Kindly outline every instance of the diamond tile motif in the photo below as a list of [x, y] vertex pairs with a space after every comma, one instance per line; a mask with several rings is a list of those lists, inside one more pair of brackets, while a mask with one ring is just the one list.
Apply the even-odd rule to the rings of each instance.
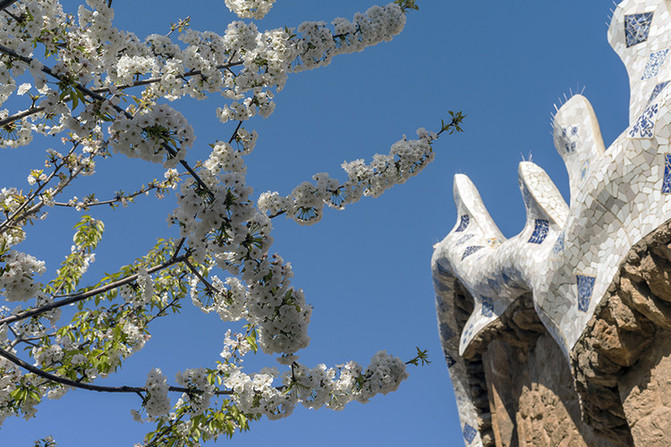
[[647, 41], [653, 16], [652, 12], [647, 13], [633, 14], [625, 16], [625, 26], [626, 46], [630, 47], [639, 43]]
[[471, 255], [479, 250], [483, 248], [483, 246], [468, 246], [465, 250], [463, 254], [461, 259], [463, 260], [467, 257]]
[[462, 215], [460, 218], [460, 223], [458, 227], [455, 231], [456, 232], [462, 232], [468, 227], [470, 220], [470, 219], [469, 215]]
[[662, 194], [671, 194], [671, 154], [665, 154], [665, 165], [663, 182], [662, 189]]
[[454, 358], [449, 355], [450, 354], [445, 353], [445, 357], [448, 369], [449, 368], [450, 368], [456, 364], [456, 362]]
[[648, 101], [648, 104], [652, 102], [662, 91], [670, 82], [671, 81], [667, 81], [659, 83], [655, 86]]
[[641, 79], [644, 80], [649, 79], [657, 75], [664, 64], [669, 50], [668, 48], [663, 50], [652, 52], [649, 56], [648, 61], [644, 70], [643, 75]]
[[596, 278], [591, 276], [581, 275], [576, 275], [577, 280], [578, 296], [578, 309], [584, 312], [588, 310], [593, 291]]
[[465, 439], [469, 444], [472, 443], [475, 438], [476, 434], [477, 436], [477, 431], [472, 426], [467, 423], [464, 426], [463, 430], [463, 434]]
[[553, 255], [557, 256], [558, 255], [564, 251], [565, 245], [565, 237], [563, 231], [558, 237], [553, 248]]
[[646, 108], [629, 132], [629, 136], [635, 138], [649, 138], [653, 136], [653, 132], [657, 113], [659, 109], [658, 104], [652, 104]]
[[483, 295], [482, 300], [482, 307], [481, 314], [486, 317], [492, 317], [494, 314], [494, 306], [493, 299], [489, 297], [484, 297]]
[[536, 219], [534, 223], [534, 230], [532, 235], [528, 241], [530, 243], [540, 244], [544, 241], [547, 236], [549, 228], [549, 221], [544, 219]]

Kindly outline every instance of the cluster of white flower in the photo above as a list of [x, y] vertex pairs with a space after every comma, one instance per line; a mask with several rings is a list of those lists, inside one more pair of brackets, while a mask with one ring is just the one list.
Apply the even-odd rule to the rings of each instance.
[[299, 71], [309, 69], [329, 63], [334, 56], [361, 51], [367, 47], [372, 46], [384, 41], [388, 41], [403, 30], [406, 20], [405, 14], [397, 3], [391, 3], [383, 7], [373, 6], [367, 10], [365, 14], [357, 13], [351, 22], [343, 18], [338, 18], [333, 21], [334, 32], [323, 22], [305, 22], [299, 26], [297, 30], [303, 37], [297, 41], [297, 52], [301, 60], [293, 70]]
[[63, 357], [63, 351], [62, 347], [58, 344], [54, 344], [49, 346], [44, 346], [37, 348], [33, 348], [32, 355], [35, 360], [37, 366], [44, 367], [48, 367], [60, 362]]
[[213, 397], [215, 388], [210, 382], [208, 378], [208, 372], [203, 368], [189, 369], [181, 373], [179, 371], [176, 375], [176, 380], [179, 385], [195, 391], [191, 393], [184, 393], [181, 397], [176, 406], [179, 407], [184, 405], [188, 405], [194, 414], [199, 414], [209, 407], [211, 398]]
[[125, 352], [119, 352], [119, 355], [123, 357], [130, 355], [132, 352], [136, 352], [142, 349], [147, 341], [151, 338], [150, 335], [142, 331], [140, 327], [134, 322], [126, 320], [120, 323], [123, 332], [126, 336], [125, 347], [119, 346], [120, 350], [125, 348]]
[[133, 302], [134, 306], [143, 307], [149, 303], [150, 303], [154, 293], [154, 286], [153, 281], [151, 277], [148, 273], [145, 264], [139, 268], [137, 283], [140, 287], [140, 291], [138, 299], [134, 300]]
[[192, 300], [195, 305], [207, 313], [212, 312], [216, 312], [223, 321], [237, 321], [247, 316], [247, 299], [248, 293], [245, 285], [236, 277], [227, 277], [223, 283], [216, 275], [211, 278], [212, 286], [218, 291], [212, 295], [212, 303], [209, 305], [203, 303], [199, 296], [198, 283], [200, 280], [196, 277], [193, 278], [191, 292]]
[[409, 178], [416, 175], [435, 158], [430, 143], [438, 137], [422, 128], [417, 131], [419, 138], [415, 140], [407, 140], [405, 137], [392, 145], [389, 154], [374, 154], [372, 163], [368, 165], [361, 159], [343, 163], [342, 167], [348, 175], [348, 180], [341, 184], [324, 172], [313, 175], [315, 183], [303, 182], [295, 188], [289, 196], [283, 197], [277, 192], [262, 193], [257, 202], [258, 210], [272, 216], [283, 212], [300, 224], [309, 225], [318, 222], [323, 214], [323, 207], [328, 206], [342, 210], [345, 205], [356, 202], [364, 196], [377, 197], [392, 186], [406, 182]]
[[0, 290], [4, 290], [4, 295], [7, 301], [25, 301], [35, 296], [41, 285], [33, 280], [34, 273], [43, 274], [46, 270], [44, 261], [40, 261], [31, 255], [13, 250], [11, 250], [4, 255], [4, 267], [0, 267]]
[[[402, 381], [408, 377], [405, 363], [396, 357], [390, 356], [382, 350], [373, 356], [371, 363], [365, 370], [354, 361], [334, 368], [328, 368], [322, 364], [310, 369], [296, 362], [292, 364], [291, 370], [281, 373], [275, 368], [265, 368], [257, 374], [246, 375], [239, 366], [228, 362], [219, 367], [225, 373], [224, 385], [234, 391], [234, 401], [242, 411], [259, 416], [263, 415], [271, 419], [277, 419], [290, 415], [296, 405], [300, 404], [308, 408], [316, 409], [326, 407], [336, 410], [342, 410], [346, 404], [353, 401], [366, 402], [376, 395], [396, 390]], [[282, 382], [282, 386], [276, 386], [276, 381]]]
[[[404, 28], [405, 14], [397, 3], [375, 6], [349, 20], [337, 18], [328, 25], [323, 22], [306, 22], [296, 27], [260, 32], [254, 23], [232, 22], [223, 35], [179, 28], [179, 43], [164, 35], [153, 34], [144, 39], [112, 27], [114, 13], [107, 0], [87, 0], [78, 10], [78, 21], [64, 12], [59, 0], [15, 2], [0, 19], [0, 43], [24, 57], [22, 61], [5, 55], [0, 66], [0, 105], [16, 91], [16, 100], [27, 104], [28, 111], [14, 114], [0, 136], [0, 147], [18, 147], [29, 143], [35, 131], [46, 135], [67, 134], [63, 141], [74, 145], [66, 156], [50, 151], [47, 167], [62, 171], [53, 177], [34, 169], [27, 181], [40, 187], [31, 209], [56, 205], [56, 198], [75, 177], [94, 173], [96, 155], [107, 156], [107, 144], [116, 152], [173, 168], [184, 159], [194, 140], [193, 129], [182, 114], [164, 103], [186, 96], [201, 99], [218, 92], [226, 101], [215, 111], [221, 121], [245, 121], [255, 116], [269, 117], [275, 109], [274, 95], [284, 87], [290, 73], [328, 65], [334, 56], [358, 51], [390, 39]], [[366, 195], [376, 197], [394, 184], [403, 183], [432, 159], [431, 143], [437, 136], [420, 129], [418, 140], [396, 142], [388, 155], [375, 155], [369, 166], [361, 160], [342, 164], [349, 178], [343, 184], [324, 172], [299, 185], [286, 197], [276, 192], [263, 193], [255, 205], [246, 178], [245, 156], [254, 149], [258, 135], [239, 126], [230, 142], [216, 141], [206, 161], [196, 163], [197, 175], [182, 183], [172, 221], [180, 226], [183, 248], [202, 272], [192, 272], [191, 301], [205, 312], [215, 312], [225, 321], [247, 320], [247, 335], [226, 333], [218, 374], [233, 393], [232, 399], [242, 412], [276, 419], [289, 415], [298, 403], [310, 408], [328, 407], [338, 410], [353, 399], [364, 402], [376, 394], [392, 391], [406, 378], [405, 363], [383, 352], [376, 354], [367, 370], [353, 361], [333, 369], [322, 365], [311, 369], [297, 363], [295, 353], [309, 344], [307, 330], [312, 310], [301, 291], [292, 286], [292, 265], [270, 251], [273, 242], [271, 217], [283, 213], [303, 225], [321, 220], [325, 205], [340, 209]], [[61, 311], [57, 309], [13, 326], [14, 340], [26, 336], [48, 340], [30, 350], [37, 366], [49, 367], [61, 362], [88, 381], [117, 368], [128, 355], [142, 348], [149, 339], [146, 326], [149, 304], [167, 303], [168, 289], [182, 286], [181, 280], [156, 274], [154, 280], [143, 266], [135, 282], [117, 289], [126, 302], [127, 315], [117, 316], [111, 308], [92, 310], [80, 324], [91, 331], [71, 338], [57, 336], [39, 320], [46, 317], [54, 325]], [[32, 279], [45, 271], [44, 262], [11, 249], [0, 257], [0, 288], [7, 301], [25, 301], [34, 296], [38, 307], [54, 299]], [[191, 390], [179, 399], [176, 408], [185, 407], [195, 416], [208, 408], [216, 390], [206, 369], [192, 369], [176, 375], [177, 383]], [[171, 409], [167, 380], [158, 368], [148, 372], [144, 408], [149, 420], [165, 418]], [[258, 348], [269, 354], [280, 353], [279, 362], [292, 368], [282, 373], [271, 367], [249, 376], [242, 371], [242, 357]], [[224, 0], [228, 8], [242, 18], [261, 19], [277, 0]], [[20, 378], [17, 368], [0, 357], [0, 409], [4, 408]], [[17, 189], [0, 190], [0, 208], [9, 217], [27, 200]], [[25, 218], [0, 234], [0, 242], [9, 248], [25, 238], [22, 227], [29, 220]], [[74, 274], [80, 278], [95, 256], [83, 246], [75, 245], [71, 253], [79, 255]], [[39, 388], [38, 393], [56, 399], [69, 388], [53, 384]], [[94, 366], [88, 350], [94, 345], [105, 349], [106, 363]], [[175, 187], [180, 176], [176, 169], [167, 170], [165, 183], [156, 189]], [[93, 195], [81, 200], [76, 197], [67, 202], [79, 210], [98, 202]], [[31, 417], [37, 402], [27, 399], [20, 411]], [[8, 346], [7, 326], [0, 327], [0, 343]], [[230, 276], [220, 279], [209, 271], [216, 266]], [[16, 79], [25, 73], [34, 79], [17, 87]], [[45, 46], [45, 58], [33, 54], [38, 45]], [[46, 66], [40, 60], [52, 57], [58, 62]], [[0, 110], [0, 120], [10, 117], [9, 110]], [[132, 104], [125, 110], [120, 107], [126, 99]], [[0, 422], [7, 416], [0, 410]]]
[[274, 255], [269, 259], [264, 259], [254, 265], [249, 265], [243, 277], [249, 285], [248, 308], [248, 320], [259, 328], [259, 346], [267, 353], [291, 354], [308, 346], [310, 340], [307, 331], [313, 308], [307, 304], [302, 290], [297, 290], [290, 286], [293, 275], [290, 263], [286, 263], [279, 255]]
[[[27, 119], [23, 119], [12, 123], [13, 128], [8, 131], [3, 128], [4, 132], [0, 136], [0, 147], [15, 148], [25, 146], [32, 142], [33, 137], [32, 132], [32, 125]], [[7, 109], [0, 110], [0, 120], [8, 117], [9, 113]]]
[[226, 6], [234, 13], [241, 18], [246, 18], [261, 19], [269, 12], [276, 0], [225, 0]]
[[185, 157], [187, 148], [192, 147], [195, 137], [192, 128], [182, 114], [165, 104], [161, 104], [131, 118], [122, 117], [114, 122], [110, 127], [110, 135], [112, 139], [112, 146], [114, 150], [122, 153], [131, 158], [139, 158], [155, 163], [159, 163], [165, 158], [162, 165], [166, 168], [172, 168]]
[[148, 416], [152, 420], [167, 415], [171, 407], [170, 401], [167, 394], [168, 392], [168, 386], [166, 377], [162, 373], [160, 369], [155, 368], [149, 372], [147, 378], [145, 386], [148, 394], [144, 404], [144, 408]]
[[64, 386], [57, 386], [47, 392], [47, 398], [51, 400], [57, 400], [64, 396], [69, 390], [69, 388]]
[[241, 362], [243, 357], [252, 350], [251, 344], [245, 335], [238, 333], [234, 334], [234, 339], [231, 335], [231, 330], [228, 328], [224, 338], [224, 347], [220, 355], [226, 362], [226, 364], [230, 363], [234, 359]]
[[12, 410], [13, 402], [12, 392], [16, 389], [17, 385], [20, 381], [22, 375], [19, 367], [15, 365], [3, 357], [0, 357], [0, 424], [2, 424], [7, 417], [14, 414]]

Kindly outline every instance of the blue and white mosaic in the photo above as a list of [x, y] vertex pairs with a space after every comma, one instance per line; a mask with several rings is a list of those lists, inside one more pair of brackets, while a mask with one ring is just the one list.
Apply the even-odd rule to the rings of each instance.
[[471, 239], [476, 235], [473, 234], [467, 234], [462, 237], [455, 243], [458, 245], [462, 245], [466, 242]]
[[463, 260], [467, 257], [475, 253], [483, 248], [482, 246], [468, 246], [465, 250], [462, 255], [461, 260]]
[[483, 296], [482, 299], [482, 305], [481, 314], [486, 317], [492, 317], [494, 314], [494, 303], [492, 298]]
[[595, 277], [584, 275], [576, 275], [577, 284], [578, 302], [578, 309], [584, 312], [588, 310], [592, 296], [596, 279]]
[[671, 81], [666, 81], [660, 83], [656, 85], [652, 92], [648, 101], [648, 104], [655, 100], [657, 97], [664, 89], [669, 83]]
[[664, 65], [669, 49], [665, 49], [654, 52], [650, 54], [641, 79], [644, 80], [649, 79], [656, 76], [659, 72], [661, 67]]
[[[498, 320], [508, 307], [525, 294], [531, 295], [540, 320], [567, 357], [583, 333], [631, 247], [671, 217], [671, 94], [668, 90], [671, 79], [671, 63], [666, 63], [671, 45], [671, 0], [624, 0], [616, 7], [608, 32], [608, 41], [626, 66], [630, 79], [629, 125], [606, 150], [593, 108], [585, 97], [576, 94], [559, 108], [553, 120], [553, 143], [568, 170], [570, 201], [567, 205], [552, 181], [539, 166], [525, 160], [519, 164], [518, 177], [527, 215], [523, 231], [508, 239], [504, 238], [489, 214], [476, 188], [466, 175], [455, 174], [454, 195], [458, 216], [456, 228], [434, 247], [432, 266], [435, 275], [447, 284], [459, 282], [473, 296], [474, 310], [460, 334], [453, 307], [437, 305], [440, 324], [445, 323], [456, 334], [442, 345], [455, 363], [450, 369], [465, 438], [470, 447], [482, 446], [478, 431], [478, 413], [468, 389], [468, 373], [462, 356], [479, 333]], [[435, 291], [452, 304], [456, 298], [456, 288], [449, 289], [440, 286]], [[468, 225], [468, 245], [462, 238]], [[460, 218], [468, 215], [467, 224]]]
[[576, 126], [571, 126], [562, 128], [562, 132], [563, 146], [566, 153], [571, 153], [575, 151], [577, 146], [577, 142], [579, 137], [579, 128]]
[[461, 218], [459, 225], [455, 231], [456, 232], [462, 232], [468, 227], [470, 219], [468, 215], [462, 215]]
[[548, 234], [549, 228], [549, 221], [544, 219], [535, 219], [534, 224], [534, 229], [532, 234], [528, 242], [530, 243], [541, 244], [546, 238]]
[[647, 41], [653, 16], [652, 12], [648, 13], [641, 13], [626, 15], [625, 14], [624, 21], [626, 40], [626, 46], [630, 47], [645, 41]]
[[633, 138], [648, 138], [652, 137], [654, 129], [657, 114], [659, 110], [658, 104], [651, 104], [645, 109], [629, 132], [629, 135]]
[[466, 423], [465, 425], [464, 423], [463, 434], [465, 439], [469, 444], [472, 443], [475, 438], [477, 434], [477, 433], [476, 429], [471, 426], [470, 424]]
[[665, 161], [664, 174], [662, 188], [662, 194], [671, 194], [671, 154], [665, 154]]
[[555, 243], [553, 247], [552, 254], [555, 256], [557, 256], [563, 252], [565, 248], [564, 238], [564, 234], [562, 231], [558, 236]]

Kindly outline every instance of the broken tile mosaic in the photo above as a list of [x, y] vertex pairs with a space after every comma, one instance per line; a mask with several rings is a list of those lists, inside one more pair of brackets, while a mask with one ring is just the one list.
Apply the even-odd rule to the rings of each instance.
[[528, 242], [531, 243], [540, 244], [544, 241], [547, 236], [549, 228], [549, 221], [542, 219], [536, 219], [534, 222], [534, 229], [532, 234]]
[[626, 46], [630, 47], [642, 42], [647, 41], [653, 16], [652, 12], [645, 13], [626, 15], [624, 20], [626, 41]]
[[654, 52], [649, 55], [648, 61], [644, 70], [643, 75], [641, 79], [644, 80], [649, 79], [657, 75], [661, 67], [664, 65], [669, 49], [665, 49]]
[[470, 218], [469, 219], [469, 215], [462, 215], [460, 219], [460, 223], [455, 232], [462, 232], [468, 227]]
[[578, 309], [584, 312], [588, 310], [593, 291], [596, 278], [591, 276], [583, 275], [576, 275], [578, 294]]

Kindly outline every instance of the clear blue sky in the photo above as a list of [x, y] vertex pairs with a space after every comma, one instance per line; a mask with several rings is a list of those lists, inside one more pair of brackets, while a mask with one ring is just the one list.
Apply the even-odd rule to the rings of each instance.
[[[302, 363], [335, 365], [353, 359], [365, 364], [380, 348], [408, 360], [417, 346], [430, 350], [431, 365], [410, 370], [411, 376], [396, 393], [377, 397], [365, 406], [354, 402], [344, 412], [297, 410], [288, 420], [255, 422], [250, 432], [219, 443], [247, 447], [270, 444], [295, 447], [316, 445], [453, 446], [463, 442], [448, 372], [439, 345], [429, 264], [433, 245], [444, 237], [456, 221], [452, 192], [452, 175], [465, 172], [476, 184], [490, 213], [506, 236], [514, 236], [524, 225], [524, 209], [517, 183], [517, 163], [530, 158], [548, 172], [568, 200], [567, 174], [553, 146], [549, 125], [554, 104], [571, 90], [585, 88], [584, 95], [593, 103], [607, 147], [627, 125], [628, 85], [625, 69], [605, 39], [612, 1], [514, 1], [499, 2], [419, 0], [420, 10], [409, 15], [405, 31], [393, 41], [354, 55], [339, 57], [327, 68], [294, 75], [276, 98], [277, 108], [269, 120], [257, 119], [247, 125], [260, 133], [259, 145], [248, 160], [248, 181], [257, 194], [270, 189], [285, 194], [318, 171], [341, 177], [341, 162], [387, 152], [390, 144], [421, 127], [436, 130], [449, 109], [467, 113], [463, 134], [443, 137], [434, 145], [438, 157], [421, 175], [375, 199], [365, 199], [343, 212], [328, 210], [321, 224], [305, 228], [281, 219], [276, 223], [274, 249], [294, 265], [296, 287], [302, 287], [314, 309], [310, 331], [312, 345], [301, 353]], [[59, 401], [45, 401], [34, 420], [8, 419], [0, 430], [1, 445], [30, 446], [33, 440], [51, 434], [61, 446], [125, 446], [138, 442], [149, 428], [131, 421], [130, 409], [140, 407], [134, 395], [102, 395], [74, 390]], [[149, 368], [160, 367], [170, 379], [176, 371], [213, 364], [218, 359], [226, 326], [213, 316], [201, 314], [186, 303], [183, 316], [165, 318], [154, 327], [153, 338], [145, 349], [129, 359], [122, 372], [99, 383], [143, 385]], [[145, 198], [133, 208], [96, 212], [108, 226], [88, 279], [92, 282], [104, 271], [111, 271], [146, 251], [156, 238], [173, 234], [165, 220], [175, 201]], [[233, 18], [222, 1], [114, 0], [117, 26], [141, 35], [167, 31], [170, 22], [190, 14], [192, 28], [222, 32]], [[261, 27], [294, 26], [305, 20], [328, 20], [366, 10], [375, 0], [279, 0]], [[71, 246], [71, 227], [78, 217], [73, 211], [53, 210], [56, 226], [40, 224], [32, 228], [23, 249], [56, 265]], [[146, 162], [117, 158], [98, 167], [107, 184], [90, 178], [77, 195], [92, 187], [104, 197], [120, 187], [128, 191], [161, 172]], [[185, 101], [179, 107], [196, 128], [197, 139], [191, 155], [204, 154], [207, 143], [230, 136], [232, 125], [220, 125], [213, 112], [219, 104]], [[25, 178], [30, 168], [38, 168], [44, 147], [38, 144], [25, 151], [2, 149], [1, 183], [26, 188]], [[270, 361], [258, 358], [258, 368]]]

